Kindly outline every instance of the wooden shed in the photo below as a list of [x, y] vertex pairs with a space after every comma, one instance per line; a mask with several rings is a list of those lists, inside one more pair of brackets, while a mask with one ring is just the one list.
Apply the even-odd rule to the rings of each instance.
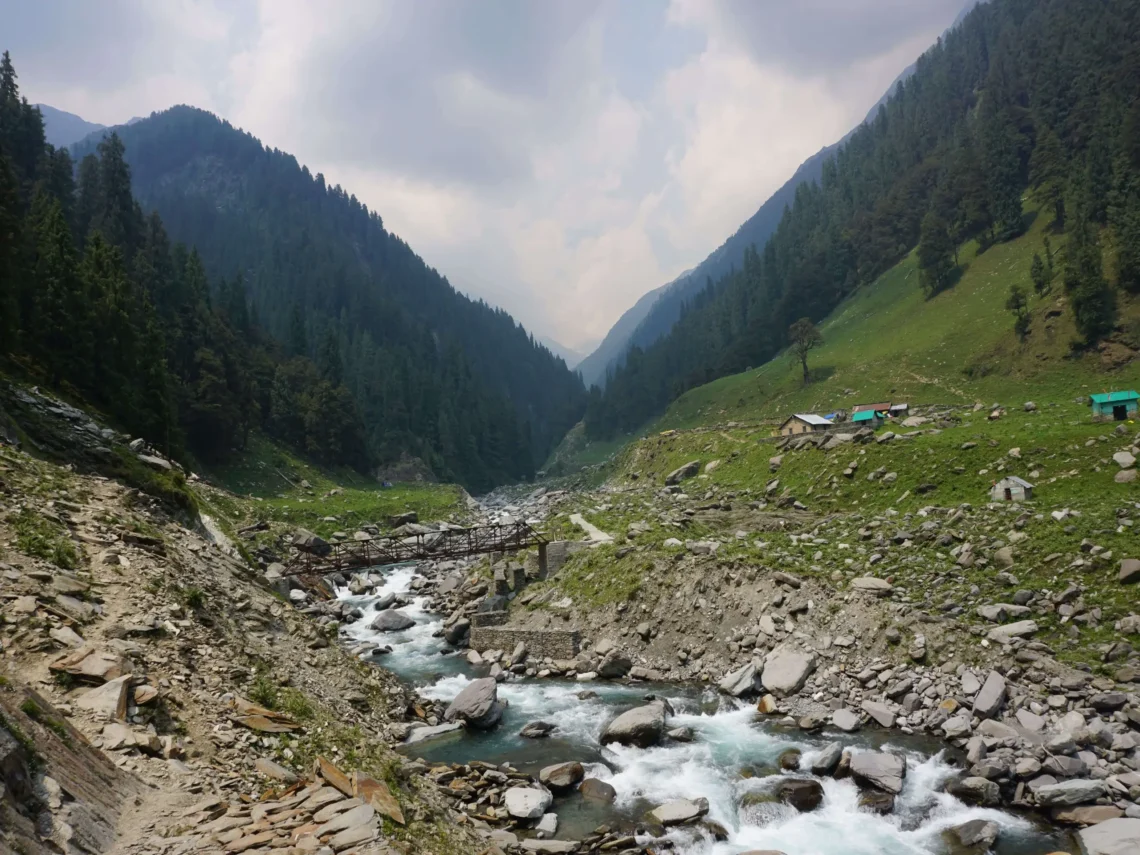
[[1032, 500], [1033, 485], [1017, 476], [1008, 476], [995, 483], [991, 490], [991, 500], [996, 502], [1021, 501], [1028, 501]]

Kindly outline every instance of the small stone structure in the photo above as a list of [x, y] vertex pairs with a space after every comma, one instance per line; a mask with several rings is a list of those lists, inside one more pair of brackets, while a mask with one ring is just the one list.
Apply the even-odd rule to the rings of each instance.
[[529, 655], [533, 657], [566, 660], [575, 658], [579, 652], [580, 636], [578, 630], [524, 630], [474, 625], [471, 630], [470, 648], [480, 651], [492, 649], [511, 651], [520, 642], [524, 643]]
[[991, 490], [991, 500], [997, 502], [1016, 501], [1032, 501], [1033, 485], [1017, 476], [1008, 476], [995, 483]]
[[471, 615], [471, 622], [474, 627], [489, 627], [500, 626], [508, 622], [509, 618], [509, 613], [504, 610], [496, 610], [498, 611], [478, 612]]

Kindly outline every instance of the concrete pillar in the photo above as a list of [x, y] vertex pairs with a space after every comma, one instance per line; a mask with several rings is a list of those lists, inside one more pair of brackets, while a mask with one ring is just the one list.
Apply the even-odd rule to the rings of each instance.
[[538, 545], [538, 580], [546, 580], [548, 572], [547, 542], [540, 542]]

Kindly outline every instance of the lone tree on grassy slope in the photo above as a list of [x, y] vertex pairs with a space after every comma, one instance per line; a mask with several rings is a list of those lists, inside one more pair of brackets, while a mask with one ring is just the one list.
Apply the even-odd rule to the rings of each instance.
[[803, 381], [805, 385], [809, 383], [809, 374], [807, 358], [810, 351], [823, 343], [822, 335], [809, 318], [805, 317], [795, 322], [789, 329], [789, 339], [792, 351], [800, 360], [803, 371]]

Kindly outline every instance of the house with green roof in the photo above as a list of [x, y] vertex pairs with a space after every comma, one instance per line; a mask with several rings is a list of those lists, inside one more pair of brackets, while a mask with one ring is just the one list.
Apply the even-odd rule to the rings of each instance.
[[1128, 391], [1114, 391], [1090, 395], [1090, 405], [1094, 419], [1109, 419], [1119, 421], [1136, 418], [1140, 409], [1140, 394], [1133, 390]]

